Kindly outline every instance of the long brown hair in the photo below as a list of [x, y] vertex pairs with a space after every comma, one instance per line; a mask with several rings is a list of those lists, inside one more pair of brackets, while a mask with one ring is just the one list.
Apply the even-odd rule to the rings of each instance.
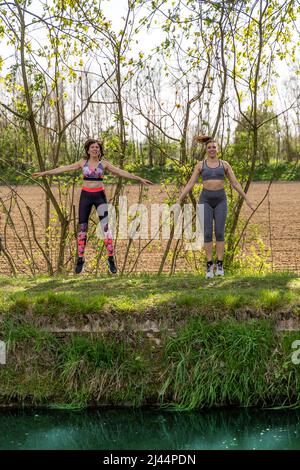
[[90, 156], [88, 152], [89, 148], [92, 144], [96, 143], [99, 145], [100, 153], [100, 158], [104, 157], [103, 145], [99, 140], [93, 139], [89, 139], [85, 142], [84, 146], [85, 152], [85, 157], [87, 160], [91, 157]]

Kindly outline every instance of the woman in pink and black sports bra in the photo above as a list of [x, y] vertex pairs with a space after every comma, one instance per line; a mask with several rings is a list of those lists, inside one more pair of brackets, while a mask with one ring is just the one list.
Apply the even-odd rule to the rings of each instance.
[[104, 235], [104, 242], [106, 246], [108, 257], [108, 265], [110, 273], [115, 274], [117, 270], [114, 259], [113, 243], [108, 227], [108, 221], [107, 200], [103, 183], [104, 172], [107, 171], [117, 176], [130, 179], [137, 180], [146, 185], [153, 185], [151, 181], [142, 178], [112, 165], [106, 160], [102, 160], [104, 155], [102, 143], [94, 139], [88, 139], [84, 145], [86, 156], [82, 159], [71, 165], [63, 166], [47, 171], [34, 173], [34, 177], [56, 174], [82, 169], [83, 175], [84, 185], [81, 192], [79, 206], [79, 229], [77, 238], [78, 248], [78, 256], [75, 270], [76, 274], [80, 274], [83, 270], [84, 262], [84, 254], [87, 238], [88, 221], [93, 205], [96, 208]]

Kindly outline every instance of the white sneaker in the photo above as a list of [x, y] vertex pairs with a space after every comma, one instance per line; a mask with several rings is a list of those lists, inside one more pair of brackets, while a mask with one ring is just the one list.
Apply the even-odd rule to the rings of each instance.
[[206, 275], [205, 277], [208, 278], [213, 278], [214, 276], [214, 265], [212, 264], [211, 266], [207, 268]]
[[222, 265], [219, 265], [217, 264], [215, 275], [218, 276], [224, 276], [224, 270]]

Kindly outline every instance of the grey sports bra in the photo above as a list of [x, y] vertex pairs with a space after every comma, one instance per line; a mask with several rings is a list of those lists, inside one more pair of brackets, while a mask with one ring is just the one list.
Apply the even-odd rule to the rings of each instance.
[[214, 168], [209, 167], [207, 164], [207, 160], [205, 160], [204, 159], [201, 173], [202, 179], [202, 181], [213, 180], [224, 180], [225, 176], [225, 169], [222, 160], [219, 160], [219, 166]]

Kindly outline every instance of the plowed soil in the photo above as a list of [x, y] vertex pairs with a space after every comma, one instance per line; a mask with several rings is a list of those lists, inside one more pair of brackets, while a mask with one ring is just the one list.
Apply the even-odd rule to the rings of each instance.
[[[300, 274], [300, 182], [278, 182], [272, 184], [268, 195], [250, 220], [246, 233], [246, 238], [251, 236], [253, 224], [257, 226], [266, 249], [271, 248], [271, 254], [268, 260], [272, 263], [274, 271], [288, 270]], [[15, 201], [10, 210], [11, 220], [6, 224], [7, 217], [0, 204], [1, 217], [0, 228], [4, 248], [18, 272], [28, 273], [47, 272], [45, 261], [37, 245], [38, 241], [44, 248], [44, 228], [45, 196], [42, 189], [36, 186], [14, 186], [13, 190], [17, 195], [18, 207]], [[134, 241], [130, 246], [129, 254], [124, 268], [124, 260], [129, 240], [119, 240], [116, 245], [116, 254], [119, 270], [141, 272], [157, 272], [161, 262], [167, 240], [156, 240], [150, 243], [142, 252], [137, 260], [138, 251], [150, 241], [146, 239]], [[176, 270], [184, 271], [189, 270], [196, 265], [201, 270], [203, 266], [203, 261], [199, 252], [188, 252], [181, 250], [176, 262]], [[167, 196], [166, 187], [155, 185], [146, 190], [146, 197], [142, 201], [147, 208], [152, 203], [165, 203]], [[256, 207], [264, 197], [268, 187], [268, 182], [252, 183], [248, 194]], [[95, 245], [97, 239], [90, 239], [86, 251], [86, 272], [95, 272], [97, 263]], [[74, 235], [70, 235], [66, 250], [66, 271], [72, 272], [76, 247]], [[128, 197], [128, 206], [139, 201], [139, 186], [127, 185], [123, 194]], [[3, 252], [0, 257], [0, 273], [9, 275], [12, 271], [7, 257]], [[10, 205], [10, 196], [13, 192], [8, 187], [0, 186], [0, 195], [7, 209]], [[51, 261], [55, 264], [57, 249], [54, 241], [55, 235], [52, 231]], [[74, 212], [77, 218], [77, 210], [80, 191], [79, 187], [74, 190]], [[35, 227], [35, 242], [29, 215], [26, 205], [32, 210]], [[164, 272], [170, 272], [173, 256], [169, 256], [164, 266]], [[251, 210], [245, 204], [241, 213], [245, 220], [250, 216]], [[113, 187], [108, 185], [106, 189], [108, 199], [112, 196]], [[98, 265], [98, 271], [106, 270], [104, 259]], [[249, 253], [249, 241], [246, 240], [243, 249], [245, 253]], [[57, 221], [53, 220], [51, 225], [59, 230], [59, 225]], [[72, 226], [75, 230], [76, 220], [72, 220]], [[150, 209], [149, 211], [149, 234], [150, 232]], [[173, 187], [168, 187], [167, 191], [171, 192]], [[90, 226], [93, 231], [93, 221]], [[94, 215], [94, 222], [98, 219]], [[31, 263], [34, 258], [35, 265]], [[174, 241], [172, 248], [176, 245]]]

